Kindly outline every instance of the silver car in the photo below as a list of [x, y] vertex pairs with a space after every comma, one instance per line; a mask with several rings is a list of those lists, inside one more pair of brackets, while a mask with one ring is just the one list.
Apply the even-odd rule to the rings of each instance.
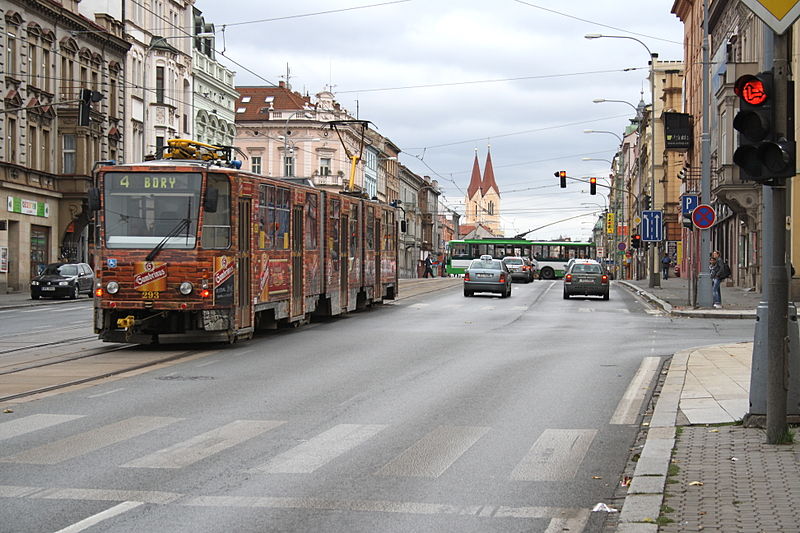
[[579, 260], [574, 262], [568, 272], [564, 275], [563, 292], [563, 298], [568, 299], [572, 296], [578, 295], [585, 296], [600, 296], [605, 300], [609, 299], [610, 284], [609, 278], [602, 265], [596, 261], [590, 260]]
[[519, 279], [527, 283], [532, 282], [535, 274], [533, 266], [529, 259], [521, 257], [504, 257], [503, 261], [507, 267], [511, 275], [513, 280]]
[[473, 296], [477, 292], [487, 292], [498, 293], [504, 298], [511, 296], [511, 274], [503, 261], [498, 259], [494, 259], [489, 255], [484, 255], [479, 259], [473, 260], [465, 272], [463, 288], [465, 297]]

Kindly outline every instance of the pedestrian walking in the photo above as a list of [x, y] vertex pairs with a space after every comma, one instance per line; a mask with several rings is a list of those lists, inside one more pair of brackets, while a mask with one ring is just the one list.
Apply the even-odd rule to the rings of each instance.
[[712, 297], [713, 307], [718, 309], [722, 308], [721, 297], [721, 282], [726, 278], [730, 277], [731, 273], [730, 268], [727, 263], [722, 259], [720, 253], [717, 251], [713, 251], [710, 257], [709, 270], [712, 283]]
[[672, 264], [672, 260], [668, 252], [665, 252], [664, 256], [661, 261], [662, 265], [662, 272], [663, 280], [667, 280], [669, 276], [669, 271]]
[[429, 254], [424, 261], [424, 269], [423, 278], [434, 277], [432, 266], [433, 266], [433, 262]]

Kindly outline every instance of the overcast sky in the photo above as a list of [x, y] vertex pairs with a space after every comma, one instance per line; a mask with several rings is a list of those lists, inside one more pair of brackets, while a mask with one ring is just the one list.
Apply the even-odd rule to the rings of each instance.
[[[611, 159], [619, 142], [612, 134], [584, 134], [585, 129], [607, 130], [620, 134], [635, 112], [626, 103], [592, 103], [597, 98], [623, 100], [637, 105], [642, 95], [649, 104], [648, 52], [640, 43], [629, 39], [584, 39], [586, 33], [629, 36], [640, 40], [663, 60], [682, 60], [682, 24], [670, 11], [673, 0], [626, 2], [615, 0], [414, 0], [402, 1], [362, 0], [297, 0], [290, 2], [239, 0], [196, 0], [196, 6], [217, 30], [217, 49], [239, 65], [217, 58], [236, 73], [236, 85], [269, 85], [284, 80], [288, 63], [292, 89], [313, 95], [331, 85], [337, 100], [352, 114], [369, 121], [403, 150], [399, 160], [415, 172], [439, 180], [445, 204], [463, 214], [464, 197], [476, 148], [482, 170], [490, 144], [496, 179], [500, 189], [502, 223], [507, 236], [603, 208], [606, 199], [588, 194], [588, 186], [571, 181], [567, 189], [560, 189], [552, 172], [563, 169], [571, 176], [608, 176], [609, 163], [582, 158]], [[528, 234], [528, 238], [551, 239], [561, 236], [587, 239], [597, 217], [587, 216], [562, 222]]]

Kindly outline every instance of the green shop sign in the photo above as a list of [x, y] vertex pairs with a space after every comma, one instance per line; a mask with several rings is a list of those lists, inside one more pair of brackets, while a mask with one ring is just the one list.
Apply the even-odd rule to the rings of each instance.
[[49, 208], [48, 203], [8, 196], [7, 208], [8, 212], [32, 215], [42, 217], [49, 217]]

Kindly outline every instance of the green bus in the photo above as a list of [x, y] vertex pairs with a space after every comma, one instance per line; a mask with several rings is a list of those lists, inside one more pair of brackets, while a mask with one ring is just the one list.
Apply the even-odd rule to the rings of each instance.
[[453, 240], [448, 242], [447, 249], [446, 270], [448, 274], [462, 275], [472, 260], [478, 258], [482, 255], [490, 255], [495, 258], [502, 258], [508, 256], [526, 257], [536, 261], [540, 279], [554, 279], [563, 277], [566, 263], [572, 258], [596, 258], [596, 245], [591, 242], [559, 241], [531, 241], [524, 239], [502, 238], [475, 239]]

